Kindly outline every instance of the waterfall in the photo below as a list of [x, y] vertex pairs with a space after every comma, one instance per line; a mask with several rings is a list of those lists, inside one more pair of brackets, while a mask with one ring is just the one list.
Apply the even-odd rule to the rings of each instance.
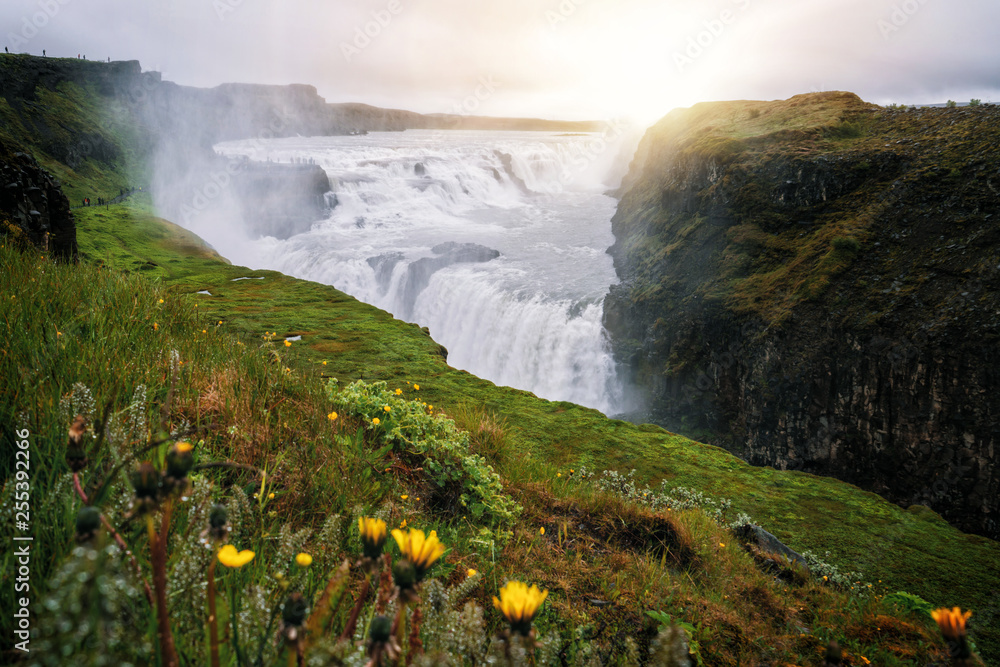
[[395, 316], [428, 327], [433, 337], [449, 349], [449, 363], [495, 382], [531, 391], [544, 398], [575, 402], [611, 414], [622, 411], [622, 393], [601, 321], [604, 294], [617, 279], [606, 249], [614, 241], [609, 228], [616, 202], [602, 193], [617, 184], [601, 182], [616, 157], [612, 146], [600, 153], [592, 150], [594, 135], [562, 135], [550, 133], [408, 131], [348, 137], [323, 137], [228, 142], [215, 147], [222, 154], [260, 160], [315, 160], [330, 176], [336, 204], [327, 220], [317, 221], [310, 231], [282, 240], [267, 237], [250, 242], [252, 257], [238, 257], [250, 265], [332, 285]]

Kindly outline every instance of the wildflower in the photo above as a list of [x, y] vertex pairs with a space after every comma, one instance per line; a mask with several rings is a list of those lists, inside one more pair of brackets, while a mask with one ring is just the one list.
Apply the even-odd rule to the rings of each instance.
[[414, 390], [419, 391], [420, 387], [418, 384], [414, 384], [413, 386]]
[[377, 559], [381, 555], [384, 544], [387, 538], [387, 526], [383, 520], [369, 517], [359, 517], [359, 531], [364, 551], [364, 557], [372, 559]]
[[467, 570], [467, 577], [470, 578], [474, 577], [478, 574], [476, 570], [471, 568]]
[[937, 609], [931, 612], [932, 617], [937, 623], [944, 637], [949, 640], [954, 641], [962, 639], [966, 636], [966, 623], [973, 613], [970, 610], [963, 613], [959, 607], [954, 607], [951, 611], [946, 608]]
[[62, 335], [62, 333], [57, 330], [56, 335], [57, 333], [57, 337], [61, 337]]
[[400, 525], [400, 529], [402, 529], [406, 527], [407, 525], [407, 520], [404, 518]]
[[545, 532], [545, 530], [544, 526], [540, 528], [539, 533], [540, 535], [544, 536]]
[[725, 543], [720, 542], [719, 545], [720, 548], [725, 548]]
[[240, 568], [252, 561], [255, 555], [253, 551], [248, 550], [238, 551], [235, 546], [228, 544], [220, 549], [217, 557], [220, 563], [231, 568]]
[[378, 426], [380, 423], [380, 419], [376, 417], [372, 419], [372, 423], [374, 426]]
[[163, 298], [159, 299], [159, 304], [163, 304], [164, 302]]
[[335, 421], [338, 417], [338, 415], [335, 411], [328, 414], [327, 417], [330, 421]]
[[422, 530], [412, 529], [406, 535], [400, 530], [393, 530], [392, 534], [398, 545], [405, 559], [411, 562], [415, 570], [417, 583], [421, 580], [425, 572], [442, 556], [446, 549], [444, 545], [439, 542], [436, 531], [432, 531], [426, 536]]
[[285, 347], [291, 347], [292, 343], [288, 340], [286, 339], [284, 342]]
[[561, 478], [562, 474], [561, 476], [561, 473], [557, 473], [557, 477], [560, 478]]
[[548, 590], [542, 591], [533, 584], [529, 590], [527, 584], [517, 581], [509, 581], [506, 586], [500, 589], [500, 597], [493, 596], [494, 606], [498, 609], [510, 625], [512, 630], [526, 636], [531, 632], [531, 624], [543, 602], [547, 598]]
[[270, 500], [275, 498], [275, 493], [272, 492], [268, 494], [267, 498]]
[[302, 552], [297, 555], [295, 559], [297, 564], [301, 567], [308, 567], [312, 564], [313, 560], [312, 556], [310, 554]]
[[409, 496], [405, 494], [404, 494], [399, 497], [404, 501], [407, 500]]
[[395, 390], [395, 394], [397, 395], [401, 395], [402, 394], [402, 390], [398, 388]]
[[387, 413], [391, 412], [391, 407], [387, 405], [383, 407], [383, 411]]
[[205, 334], [203, 333], [207, 333], [207, 330], [203, 329], [202, 333]]
[[158, 323], [154, 322], [153, 325], [154, 331], [158, 331], [159, 325], [158, 327]]

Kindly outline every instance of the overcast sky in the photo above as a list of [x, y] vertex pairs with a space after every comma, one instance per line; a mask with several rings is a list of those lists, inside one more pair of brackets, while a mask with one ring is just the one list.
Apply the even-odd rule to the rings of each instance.
[[874, 103], [933, 103], [974, 98], [1000, 103], [1000, 0], [125, 0], [0, 0], [0, 36], [12, 52], [118, 60], [139, 59], [144, 69], [161, 71], [166, 80], [205, 88], [225, 82], [310, 83], [330, 102], [355, 101], [425, 112], [472, 111], [481, 114], [577, 119], [628, 117], [647, 123], [678, 107], [709, 99], [782, 99], [801, 92], [847, 89]]

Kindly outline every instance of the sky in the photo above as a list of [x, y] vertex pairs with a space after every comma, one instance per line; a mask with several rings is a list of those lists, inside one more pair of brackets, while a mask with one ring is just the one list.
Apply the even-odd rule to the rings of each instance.
[[131, 0], [0, 0], [0, 38], [10, 51], [97, 60], [140, 60], [144, 69], [161, 71], [165, 80], [205, 88], [228, 82], [313, 84], [329, 102], [360, 102], [427, 113], [450, 112], [579, 120], [621, 118], [650, 123], [672, 110], [702, 101], [736, 99], [783, 99], [802, 92], [848, 90], [871, 102], [919, 104], [978, 99], [1000, 103], [1000, 2], [994, 0]]

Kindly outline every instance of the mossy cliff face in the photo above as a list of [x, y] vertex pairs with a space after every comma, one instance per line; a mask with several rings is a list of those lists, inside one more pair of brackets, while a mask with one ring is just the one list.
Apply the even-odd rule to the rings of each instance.
[[671, 113], [647, 132], [623, 187], [613, 229], [617, 241], [610, 251], [621, 279], [605, 303], [605, 320], [618, 358], [647, 400], [642, 418], [722, 445], [753, 463], [840, 477], [902, 504], [927, 504], [964, 530], [994, 537], [1000, 536], [1000, 347], [1000, 280], [1000, 107], [895, 111], [866, 104], [850, 93], [819, 93], [777, 102], [708, 103]]

